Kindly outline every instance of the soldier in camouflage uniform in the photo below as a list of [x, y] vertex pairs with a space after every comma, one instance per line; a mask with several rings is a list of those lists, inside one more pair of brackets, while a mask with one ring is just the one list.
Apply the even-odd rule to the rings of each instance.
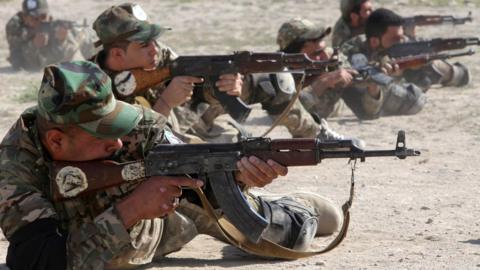
[[[106, 159], [122, 162], [143, 159], [154, 145], [165, 143], [178, 143], [178, 139], [165, 126], [166, 118], [145, 107], [130, 105], [115, 99], [112, 92], [110, 78], [91, 62], [69, 62], [47, 67], [39, 90], [37, 106], [27, 109], [6, 135], [0, 145], [0, 227], [10, 243], [6, 260], [7, 266], [13, 269], [78, 269], [133, 268], [178, 250], [199, 233], [206, 233], [219, 238], [218, 226], [208, 217], [203, 209], [182, 196], [181, 187], [201, 187], [202, 182], [186, 177], [151, 177], [139, 183], [125, 183], [85, 197], [72, 198], [66, 201], [53, 201], [52, 187], [57, 181], [49, 177], [49, 167], [53, 161], [85, 161]], [[338, 211], [331, 202], [317, 195], [311, 194], [296, 195], [297, 200], [302, 199], [301, 204], [290, 197], [271, 200], [246, 194], [256, 209], [269, 220], [274, 220], [277, 226], [268, 226], [264, 237], [288, 247], [301, 249], [307, 248], [314, 235], [331, 234], [337, 229], [340, 218]], [[265, 186], [278, 176], [287, 174], [286, 168], [272, 161], [264, 162], [254, 157], [239, 160], [236, 180], [243, 186]], [[268, 207], [273, 210], [264, 215], [263, 208]], [[299, 228], [306, 221], [309, 225]], [[306, 244], [297, 246], [297, 241]]]
[[[176, 54], [169, 48], [155, 40], [165, 28], [147, 22], [147, 15], [139, 5], [133, 4], [124, 4], [109, 8], [98, 17], [93, 26], [99, 38], [99, 43], [103, 44], [104, 50], [96, 56], [94, 60], [113, 77], [120, 72], [134, 67], [148, 69], [167, 66], [176, 58]], [[225, 115], [225, 111], [219, 101], [212, 96], [211, 89], [193, 95], [193, 84], [202, 82], [202, 79], [189, 76], [181, 76], [173, 79], [168, 85], [163, 85], [154, 90], [146, 92], [143, 97], [153, 109], [167, 116], [173, 108], [175, 118], [181, 121], [175, 130], [182, 135], [186, 132], [199, 137], [203, 140], [214, 142], [232, 142], [238, 139], [238, 130], [227, 124], [217, 124], [218, 118]], [[282, 75], [260, 74], [246, 76], [243, 82], [239, 74], [224, 74], [216, 84], [220, 91], [224, 91], [233, 96], [239, 96], [249, 104], [260, 103], [274, 119], [280, 114], [290, 101], [295, 91], [290, 75]], [[301, 104], [297, 101], [288, 115], [281, 124], [285, 125], [294, 137], [314, 137], [320, 134], [325, 138], [338, 139], [343, 137], [331, 131], [327, 125], [322, 126], [316, 123]], [[130, 89], [121, 85], [129, 80], [121, 80], [119, 85], [115, 79], [116, 86], [114, 92], [118, 98], [130, 102], [139, 97], [117, 89]], [[140, 57], [133, 53], [142, 43], [151, 52], [144, 55], [145, 63], [139, 63]], [[138, 26], [146, 29], [134, 35], [127, 35]], [[194, 100], [182, 107], [178, 106], [191, 98]], [[230, 119], [230, 123], [236, 123]]]
[[[423, 89], [423, 91], [427, 91], [432, 85], [437, 84], [444, 86], [448, 86], [461, 87], [467, 85], [470, 81], [470, 72], [466, 66], [459, 62], [452, 64], [444, 60], [436, 60], [420, 69], [412, 70], [407, 70], [402, 74], [403, 78], [407, 81], [415, 84]], [[365, 33], [365, 25], [369, 17], [372, 13], [372, 1], [359, 0], [342, 0], [341, 5], [342, 16], [337, 22], [334, 29], [332, 42], [333, 46], [340, 46], [349, 40]], [[415, 26], [409, 26], [407, 30], [402, 26], [404, 32], [403, 41], [412, 40], [418, 40], [415, 34]], [[352, 25], [359, 25], [362, 27], [355, 27]], [[399, 18], [401, 16], [395, 15]], [[376, 24], [372, 22], [371, 25]]]
[[[440, 84], [444, 86], [453, 86], [460, 87], [468, 84], [470, 76], [468, 69], [459, 63], [451, 64], [442, 60], [435, 60], [419, 69], [402, 71], [395, 67], [389, 67], [389, 72], [396, 81], [388, 86], [387, 89], [370, 89], [369, 94], [378, 97], [377, 102], [371, 102], [370, 108], [364, 107], [369, 112], [366, 114], [382, 115], [411, 114], [419, 112], [425, 103], [426, 98], [424, 94], [433, 84]], [[352, 62], [359, 57], [365, 57], [370, 61], [381, 63], [388, 68], [390, 60], [379, 53], [397, 43], [404, 42], [408, 40], [403, 31], [403, 18], [389, 9], [378, 9], [370, 15], [367, 21], [366, 28], [366, 35], [361, 35], [345, 43], [341, 49], [343, 53], [347, 55]]]
[[[156, 41], [161, 34], [170, 29], [149, 22], [146, 13], [139, 4], [126, 3], [121, 5], [111, 7], [104, 11], [94, 22], [93, 27], [99, 38], [96, 46], [102, 45], [103, 49], [91, 59], [96, 63], [112, 78], [127, 70], [138, 68], [147, 70], [164, 67], [170, 64], [177, 56], [173, 50], [164, 44]], [[119, 81], [115, 80], [114, 93], [118, 99], [131, 103], [137, 103], [151, 108], [167, 117], [170, 127], [183, 139], [195, 142], [201, 140], [195, 136], [186, 136], [185, 132], [190, 128], [193, 122], [197, 122], [199, 117], [186, 106], [179, 106], [192, 99], [194, 84], [202, 83], [203, 79], [190, 76], [178, 76], [139, 95], [135, 95], [122, 85], [126, 81]], [[242, 85], [240, 74], [224, 74], [216, 83], [220, 91], [224, 91], [232, 95], [239, 95]], [[187, 117], [194, 118], [187, 123]], [[137, 28], [141, 30], [134, 34]], [[179, 118], [184, 121], [179, 122]]]
[[[343, 106], [341, 98], [345, 88], [351, 85], [356, 72], [344, 64], [343, 56], [341, 54], [334, 56], [340, 58], [343, 66], [335, 71], [320, 75], [307, 78], [299, 98], [304, 107], [317, 119], [325, 118], [337, 115]], [[277, 40], [280, 50], [286, 53], [306, 53], [311, 59], [321, 61], [327, 60], [333, 57], [333, 49], [326, 46], [324, 39], [330, 34], [332, 28], [326, 28], [316, 25], [307, 19], [296, 18], [283, 23], [278, 32]]]
[[[385, 85], [377, 84], [358, 91], [362, 91], [365, 93], [363, 102], [357, 101], [360, 105], [357, 108], [357, 116], [364, 118], [374, 118], [382, 116], [395, 115], [406, 115], [415, 114], [422, 110], [426, 102], [426, 97], [421, 88], [415, 84], [408, 82], [404, 79], [400, 77]], [[347, 56], [354, 66], [357, 59], [365, 59], [366, 63], [372, 62], [385, 63], [385, 60], [377, 53], [383, 48], [387, 48], [403, 38], [401, 30], [403, 21], [401, 17], [396, 16], [392, 13], [384, 14], [383, 9], [378, 9], [368, 18], [366, 26], [366, 31], [367, 35], [361, 35], [350, 40], [341, 47], [341, 51]], [[345, 98], [355, 101], [358, 98], [350, 91], [351, 96]], [[387, 67], [389, 74], [393, 74], [398, 71]], [[380, 28], [378, 31], [374, 30]]]
[[337, 21], [333, 29], [332, 38], [332, 47], [339, 47], [345, 42], [349, 40], [354, 37], [364, 33], [364, 29], [366, 21], [373, 10], [373, 0], [341, 0], [340, 3], [341, 17]]
[[49, 14], [48, 5], [46, 0], [23, 0], [22, 10], [9, 20], [6, 26], [6, 34], [10, 52], [8, 59], [14, 69], [22, 69], [34, 71], [40, 70], [45, 66], [49, 64], [76, 59], [80, 59], [82, 56], [89, 57], [94, 54], [93, 39], [93, 33], [80, 28], [73, 23], [68, 21], [54, 20]]

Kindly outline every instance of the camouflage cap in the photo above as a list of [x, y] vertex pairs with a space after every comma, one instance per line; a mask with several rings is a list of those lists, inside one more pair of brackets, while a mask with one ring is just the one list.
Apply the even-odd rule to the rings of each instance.
[[171, 30], [171, 28], [165, 27], [155, 24], [149, 22], [147, 14], [140, 5], [129, 3], [111, 7], [106, 10], [97, 18], [93, 24], [93, 28], [96, 32], [100, 40], [94, 43], [96, 47], [123, 40], [144, 42], [158, 38], [161, 34], [167, 30]]
[[24, 0], [22, 4], [22, 8], [23, 12], [31, 16], [37, 16], [47, 14], [49, 13], [49, 10], [47, 0]]
[[363, 3], [364, 2], [369, 1], [367, 0], [341, 0], [340, 4], [340, 8], [342, 16], [343, 17], [347, 19], [350, 17], [350, 12], [351, 14], [355, 6]]
[[119, 138], [129, 133], [138, 123], [141, 119], [142, 115], [137, 107], [117, 100], [113, 97], [111, 79], [98, 66], [91, 62], [83, 61], [75, 61], [55, 65], [47, 66], [44, 71], [44, 75], [38, 95], [38, 112], [40, 116], [53, 123], [67, 125], [76, 125], [94, 136], [100, 138]]
[[305, 19], [296, 18], [284, 23], [280, 28], [278, 32], [277, 39], [277, 43], [282, 51], [289, 46], [292, 42], [296, 41], [305, 40], [320, 39], [330, 34], [331, 30], [331, 27], [326, 28], [316, 25], [310, 21]]

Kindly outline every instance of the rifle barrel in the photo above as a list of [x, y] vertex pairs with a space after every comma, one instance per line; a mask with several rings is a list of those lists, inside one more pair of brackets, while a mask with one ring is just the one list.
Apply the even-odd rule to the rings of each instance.
[[404, 149], [388, 150], [381, 150], [355, 151], [347, 151], [349, 150], [341, 151], [325, 151], [320, 153], [320, 159], [329, 158], [343, 158], [360, 159], [362, 160], [369, 157], [389, 157], [387, 156], [397, 157], [403, 159], [409, 156], [418, 156], [422, 153], [416, 149], [402, 148]]

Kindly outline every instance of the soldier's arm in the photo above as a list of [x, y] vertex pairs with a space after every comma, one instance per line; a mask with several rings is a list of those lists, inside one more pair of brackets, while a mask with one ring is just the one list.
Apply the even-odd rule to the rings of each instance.
[[361, 99], [363, 108], [364, 108], [365, 113], [365, 117], [369, 119], [378, 118], [380, 115], [380, 113], [382, 106], [384, 98], [384, 88], [380, 86], [377, 86], [377, 89], [366, 89], [366, 92], [362, 95]]
[[0, 226], [10, 244], [7, 256], [7, 265], [13, 269], [66, 269], [65, 264], [72, 265], [80, 263], [88, 269], [92, 269], [110, 259], [124, 247], [130, 244], [129, 234], [112, 208], [105, 211], [90, 222], [85, 221], [82, 226], [69, 232], [64, 232], [60, 229], [55, 208], [38, 185], [49, 185], [37, 176], [38, 172], [28, 169], [27, 164], [35, 164], [34, 160], [28, 158], [17, 161], [7, 161], [17, 154], [13, 149], [1, 149], [0, 158], [3, 162], [0, 168]]
[[71, 30], [57, 23], [57, 25], [54, 21], [51, 25], [53, 35], [49, 44], [48, 45], [48, 56], [46, 60], [49, 62], [45, 64], [68, 61], [72, 60], [79, 49], [79, 45], [74, 36]]

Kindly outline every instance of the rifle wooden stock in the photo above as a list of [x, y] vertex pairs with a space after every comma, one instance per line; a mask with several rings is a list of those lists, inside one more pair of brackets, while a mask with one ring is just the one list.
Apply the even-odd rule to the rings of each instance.
[[[64, 185], [63, 190], [68, 192], [77, 187], [76, 185], [76, 180], [85, 180], [80, 178], [84, 176], [88, 183], [88, 188], [76, 194], [75, 197], [80, 197], [96, 193], [105, 189], [123, 184], [128, 181], [122, 176], [122, 172], [126, 166], [133, 163], [119, 163], [109, 160], [103, 160], [105, 161], [74, 162], [55, 161], [50, 169], [51, 180], [57, 182], [53, 185], [51, 190], [54, 201], [61, 201], [71, 198], [64, 195], [64, 191], [61, 192], [60, 185], [62, 182]], [[140, 176], [138, 179], [132, 179], [129, 181], [141, 180]], [[79, 174], [77, 169], [83, 172], [83, 175]], [[68, 181], [75, 182], [70, 185]]]
[[132, 95], [142, 95], [149, 89], [171, 78], [171, 72], [169, 67], [162, 68], [158, 68], [153, 70], [149, 70], [137, 69], [131, 70], [131, 74], [135, 79], [136, 83], [134, 91]]
[[472, 50], [467, 50], [469, 51], [452, 54], [446, 54], [448, 53], [440, 54], [429, 54], [414, 56], [400, 58], [393, 61], [394, 64], [398, 65], [399, 69], [403, 70], [408, 69], [412, 69], [419, 68], [426, 65], [435, 60], [444, 60], [464, 56], [468, 56], [476, 53]]

